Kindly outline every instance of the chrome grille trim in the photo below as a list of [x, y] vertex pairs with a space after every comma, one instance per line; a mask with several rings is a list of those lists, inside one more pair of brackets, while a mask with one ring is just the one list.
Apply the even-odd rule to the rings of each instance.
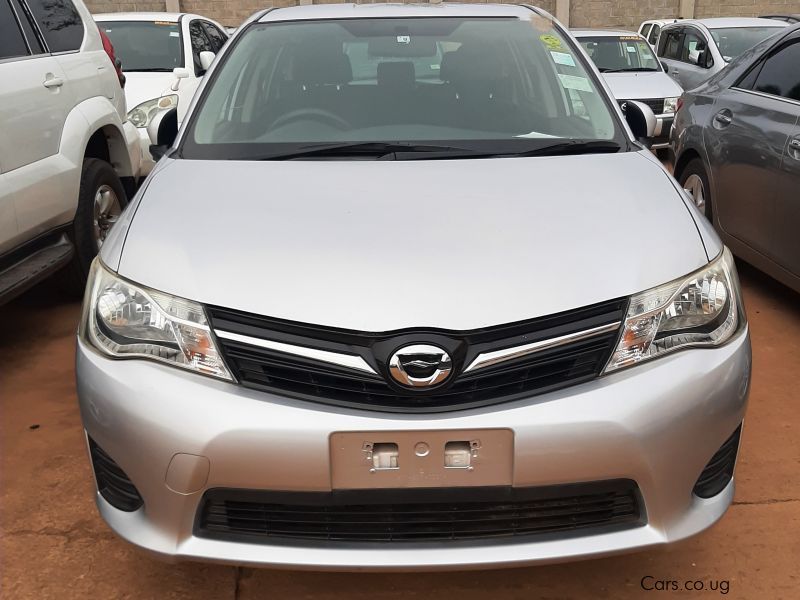
[[561, 336], [481, 354], [476, 357], [463, 372], [467, 373], [539, 352], [615, 331], [621, 326], [621, 321], [616, 322]]
[[270, 350], [315, 360], [376, 375], [377, 373], [362, 357], [355, 355], [338, 353], [259, 338], [221, 330], [213, 331], [218, 337], [228, 340], [256, 346]]

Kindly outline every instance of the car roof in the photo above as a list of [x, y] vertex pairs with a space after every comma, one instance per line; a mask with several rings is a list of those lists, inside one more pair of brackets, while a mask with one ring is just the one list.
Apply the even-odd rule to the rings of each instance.
[[597, 29], [570, 29], [571, 33], [577, 38], [584, 37], [614, 37], [627, 36], [641, 38], [642, 36], [635, 32], [623, 30]]
[[451, 3], [429, 4], [382, 4], [323, 4], [292, 6], [268, 10], [257, 20], [260, 22], [349, 18], [426, 17], [514, 17], [527, 20], [541, 12], [521, 5], [499, 4], [463, 4]]
[[685, 20], [669, 25], [670, 27], [674, 26], [696, 24], [702, 25], [709, 29], [747, 27], [774, 27], [778, 28], [787, 26], [788, 25], [784, 22], [771, 19], [759, 18], [725, 17], [714, 18]]
[[640, 26], [647, 24], [657, 24], [661, 25], [670, 24], [676, 22], [682, 21], [684, 19], [674, 18], [668, 19], [654, 19], [643, 21]]
[[173, 22], [177, 23], [183, 15], [188, 13], [145, 12], [120, 12], [116, 13], [101, 13], [92, 15], [95, 21], [148, 21]]

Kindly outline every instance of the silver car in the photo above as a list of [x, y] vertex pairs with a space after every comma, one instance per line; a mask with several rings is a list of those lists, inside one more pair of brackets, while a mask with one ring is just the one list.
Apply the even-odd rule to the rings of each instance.
[[673, 133], [676, 156], [675, 176], [735, 253], [800, 293], [800, 191], [800, 68], [800, 25], [796, 25], [763, 42], [741, 56], [726, 69], [707, 83], [684, 95]]
[[650, 148], [654, 150], [669, 148], [669, 134], [672, 126], [678, 99], [683, 92], [682, 88], [666, 73], [663, 66], [654, 55], [646, 39], [635, 33], [623, 31], [594, 29], [576, 29], [571, 31], [600, 71], [614, 96], [626, 111], [628, 102], [633, 101], [641, 103], [644, 111], [650, 112], [654, 123], [652, 136], [645, 141]]
[[105, 243], [87, 289], [77, 348], [77, 377], [81, 412], [97, 486], [96, 505], [111, 528], [132, 543], [166, 558], [319, 569], [461, 569], [574, 559], [656, 546], [695, 535], [720, 519], [734, 497], [733, 475], [749, 388], [751, 356], [747, 324], [732, 256], [658, 160], [636, 143], [614, 99], [578, 43], [547, 12], [523, 6], [453, 5], [314, 5], [258, 12], [237, 32], [210, 69], [176, 138], [169, 126], [150, 128], [164, 155]]
[[693, 89], [724, 68], [727, 64], [749, 48], [787, 27], [787, 23], [771, 19], [751, 18], [710, 18], [706, 19], [679, 21], [664, 27], [658, 39], [657, 54], [660, 60], [668, 67], [670, 75], [686, 90]]

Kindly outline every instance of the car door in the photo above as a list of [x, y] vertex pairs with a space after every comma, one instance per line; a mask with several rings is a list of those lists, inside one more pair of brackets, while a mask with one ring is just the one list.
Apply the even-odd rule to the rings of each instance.
[[791, 138], [796, 133], [798, 120], [798, 106], [779, 95], [783, 87], [780, 83], [785, 76], [778, 70], [797, 71], [783, 62], [782, 56], [759, 61], [732, 87], [719, 91], [712, 112], [711, 122], [704, 128], [704, 144], [708, 153], [714, 189], [715, 212], [721, 228], [763, 255], [776, 260], [776, 237], [781, 228], [777, 200], [777, 189], [784, 174], [784, 169], [793, 159], [787, 156]]
[[684, 89], [689, 90], [694, 89], [710, 77], [711, 73], [710, 69], [713, 65], [713, 58], [708, 45], [713, 44], [713, 40], [708, 40], [702, 31], [693, 27], [685, 27], [683, 37], [681, 41], [680, 68], [680, 82]]
[[192, 98], [204, 74], [200, 61], [199, 54], [204, 51], [214, 52], [214, 47], [205, 32], [201, 19], [193, 18], [186, 24], [187, 29], [184, 33], [189, 42], [190, 51], [187, 55], [187, 68], [193, 71], [194, 77], [187, 78], [180, 85], [180, 96], [177, 113], [178, 123], [182, 122]]
[[782, 106], [781, 112], [783, 117], [777, 125], [787, 132], [785, 145], [780, 168], [775, 177], [774, 212], [773, 226], [767, 232], [771, 256], [777, 264], [800, 278], [800, 70], [796, 69], [800, 62], [800, 33], [795, 33], [766, 57], [753, 86], [753, 93], [768, 95]]
[[[71, 106], [69, 100], [65, 75], [57, 60], [48, 54], [34, 25], [29, 21], [18, 0], [0, 0], [0, 45], [5, 56], [0, 57], [0, 172], [4, 182], [0, 190], [0, 213], [4, 217], [11, 213], [11, 202], [14, 206], [16, 237], [25, 238], [36, 234], [29, 232], [31, 215], [39, 203], [49, 204], [63, 193], [48, 175], [48, 162], [58, 153], [64, 121]], [[6, 236], [10, 234], [10, 227], [4, 223], [1, 238], [9, 244], [17, 243]], [[20, 32], [24, 33], [24, 54], [20, 55], [19, 40]]]
[[672, 27], [664, 29], [658, 40], [657, 55], [662, 62], [668, 67], [668, 73], [677, 83], [683, 87], [681, 76], [681, 65], [680, 58], [683, 35], [683, 27]]

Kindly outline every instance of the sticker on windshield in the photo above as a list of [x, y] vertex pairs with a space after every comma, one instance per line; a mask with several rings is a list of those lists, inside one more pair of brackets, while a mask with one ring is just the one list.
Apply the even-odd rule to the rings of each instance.
[[626, 48], [627, 52], [631, 53], [635, 53], [637, 52], [637, 48], [634, 46], [626, 46]]
[[570, 54], [562, 52], [552, 51], [551, 49], [550, 53], [555, 63], [558, 64], [572, 67], [576, 66], [574, 59]]
[[637, 36], [620, 36], [619, 39], [623, 41], [632, 41], [634, 40], [637, 41], [641, 39]]
[[578, 91], [591, 92], [593, 91], [587, 78], [578, 76], [562, 74], [558, 74], [558, 76], [561, 81], [563, 87], [567, 89], [573, 89]]
[[554, 35], [550, 34], [540, 36], [540, 39], [546, 46], [552, 50], [562, 50], [562, 43], [560, 39]]
[[404, 35], [399, 35], [396, 37], [397, 43], [406, 44], [410, 44], [411, 40], [410, 36]]
[[172, 37], [179, 37], [179, 32], [175, 31], [171, 31], [170, 33], [169, 31], [169, 36]]

